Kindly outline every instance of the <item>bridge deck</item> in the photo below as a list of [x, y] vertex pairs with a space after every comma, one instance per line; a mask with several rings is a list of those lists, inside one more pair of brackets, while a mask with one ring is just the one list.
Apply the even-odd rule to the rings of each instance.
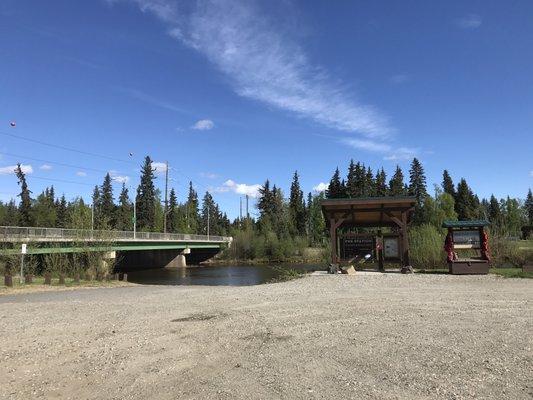
[[231, 237], [204, 235], [168, 233], [88, 230], [52, 228], [0, 226], [0, 242], [7, 246], [0, 246], [0, 254], [20, 254], [20, 247], [14, 245], [24, 243], [28, 243], [27, 254], [71, 253], [91, 251], [122, 251], [145, 250], [158, 250], [196, 248], [218, 248], [233, 241]]
[[49, 242], [53, 241], [64, 242], [82, 241], [117, 242], [149, 242], [154, 241], [161, 242], [165, 241], [188, 242], [211, 242], [230, 243], [233, 238], [223, 236], [169, 233], [98, 230], [69, 229], [55, 228], [27, 227], [0, 226], [0, 241], [9, 242], [19, 242], [23, 241], [42, 242]]

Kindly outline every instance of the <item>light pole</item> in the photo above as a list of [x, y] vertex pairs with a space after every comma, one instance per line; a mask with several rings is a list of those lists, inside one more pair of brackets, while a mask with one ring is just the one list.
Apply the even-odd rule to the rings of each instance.
[[136, 197], [133, 202], [133, 234], [135, 240], [136, 238]]
[[209, 242], [210, 230], [210, 208], [208, 203], [207, 205], [207, 239]]

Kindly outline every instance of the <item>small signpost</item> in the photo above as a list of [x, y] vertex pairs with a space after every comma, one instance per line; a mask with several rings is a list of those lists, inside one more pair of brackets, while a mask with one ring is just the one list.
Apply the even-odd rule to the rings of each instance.
[[20, 277], [20, 283], [23, 284], [24, 282], [24, 273], [23, 275], [24, 267], [24, 255], [27, 254], [27, 244], [25, 243], [24, 242], [21, 246], [21, 258]]

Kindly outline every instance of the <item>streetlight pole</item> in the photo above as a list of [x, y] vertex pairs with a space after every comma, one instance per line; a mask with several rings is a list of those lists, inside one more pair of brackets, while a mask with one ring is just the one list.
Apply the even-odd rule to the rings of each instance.
[[208, 203], [207, 208], [207, 240], [209, 240], [210, 232], [210, 208]]
[[133, 234], [135, 240], [136, 238], [136, 197], [133, 202]]
[[164, 233], [167, 233], [167, 222], [168, 202], [168, 161], [166, 161], [165, 176], [165, 197], [164, 216]]

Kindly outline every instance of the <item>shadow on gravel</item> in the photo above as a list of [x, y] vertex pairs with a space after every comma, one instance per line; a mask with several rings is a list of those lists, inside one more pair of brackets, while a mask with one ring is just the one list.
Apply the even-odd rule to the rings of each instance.
[[206, 314], [201, 313], [197, 314], [193, 314], [189, 316], [175, 319], [171, 320], [171, 322], [181, 322], [200, 321], [205, 321], [213, 319], [219, 317], [223, 317], [227, 314]]

